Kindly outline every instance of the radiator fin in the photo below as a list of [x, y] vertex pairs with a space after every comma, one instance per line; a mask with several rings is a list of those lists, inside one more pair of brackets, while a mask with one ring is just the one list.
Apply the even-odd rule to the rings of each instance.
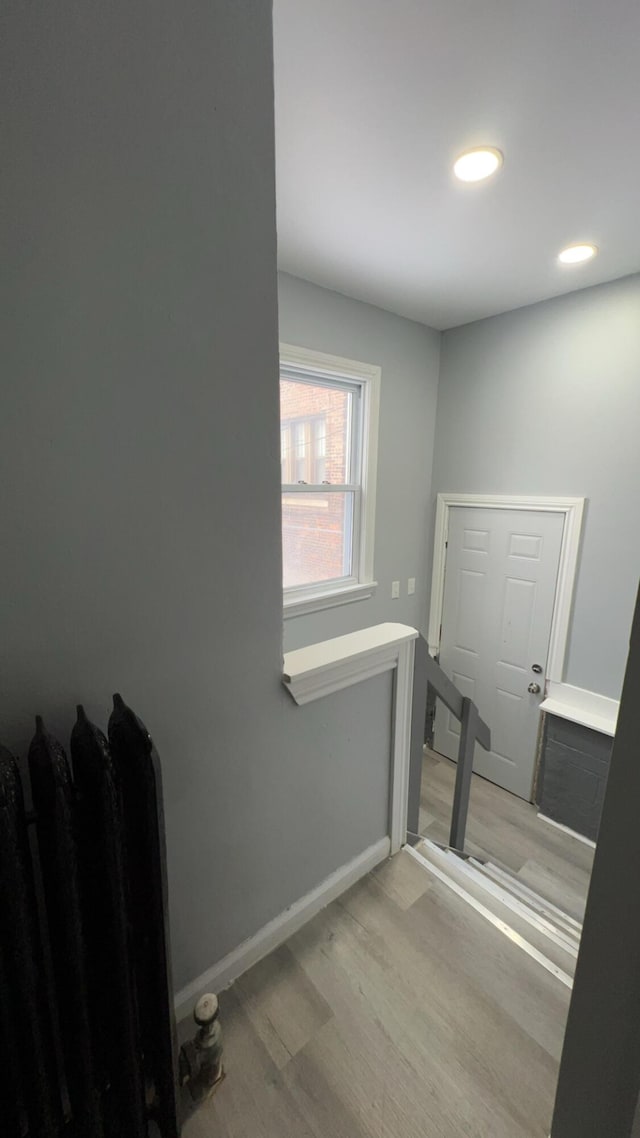
[[[180, 1138], [180, 1124], [167, 899], [166, 857], [160, 761], [147, 730], [118, 696], [109, 725], [110, 742], [80, 708], [71, 739], [72, 770], [63, 748], [38, 719], [28, 758], [34, 814], [26, 814], [22, 778], [15, 758], [0, 746], [0, 1113], [2, 1138], [150, 1138], [159, 1131], [162, 1138]], [[33, 843], [28, 828], [35, 819]]]

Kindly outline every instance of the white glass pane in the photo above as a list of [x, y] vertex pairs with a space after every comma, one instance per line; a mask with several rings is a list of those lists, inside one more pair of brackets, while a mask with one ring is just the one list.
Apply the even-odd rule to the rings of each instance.
[[316, 438], [315, 440], [316, 454], [323, 457], [326, 455], [326, 419], [324, 418], [315, 421], [315, 432]]
[[352, 575], [352, 561], [354, 493], [348, 491], [324, 494], [319, 492], [282, 494], [283, 587], [308, 586]]
[[[325, 480], [336, 485], [351, 481], [351, 433], [353, 392], [339, 387], [280, 379], [281, 421], [285, 451], [282, 464], [283, 482], [289, 477], [296, 482], [319, 483]], [[287, 461], [286, 448], [292, 448], [291, 461]]]

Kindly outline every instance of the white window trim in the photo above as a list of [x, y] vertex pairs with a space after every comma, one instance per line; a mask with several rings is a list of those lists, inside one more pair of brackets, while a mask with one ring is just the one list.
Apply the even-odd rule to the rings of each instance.
[[290, 595], [286, 596], [283, 603], [283, 615], [285, 620], [354, 602], [368, 599], [375, 594], [377, 587], [377, 582], [373, 581], [368, 583], [352, 584], [337, 587], [323, 593], [315, 593], [311, 595], [307, 592], [307, 596]]
[[377, 587], [374, 575], [375, 523], [381, 370], [379, 366], [340, 357], [285, 343], [280, 343], [280, 364], [308, 373], [310, 378], [314, 376], [357, 382], [362, 385], [363, 410], [361, 448], [361, 462], [362, 472], [360, 522], [357, 553], [358, 577], [331, 583], [321, 583], [308, 588], [289, 589], [284, 592], [283, 607], [285, 619], [368, 598], [373, 595]]
[[564, 514], [564, 523], [557, 583], [546, 672], [547, 684], [562, 682], [563, 678], [577, 568], [585, 500], [581, 497], [547, 497], [440, 493], [437, 497], [431, 596], [428, 635], [429, 652], [433, 657], [439, 654], [444, 594], [444, 588], [449, 512], [452, 507], [465, 507], [526, 510]]

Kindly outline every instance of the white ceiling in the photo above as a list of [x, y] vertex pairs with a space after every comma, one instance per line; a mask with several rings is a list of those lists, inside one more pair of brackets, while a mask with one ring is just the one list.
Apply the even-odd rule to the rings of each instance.
[[[640, 0], [274, 0], [279, 259], [282, 270], [443, 329], [640, 270]], [[505, 154], [504, 169], [486, 183], [457, 184], [450, 173], [453, 160], [462, 150], [480, 144], [498, 146]], [[590, 264], [571, 268], [557, 265], [556, 253], [567, 244], [587, 241], [599, 245], [600, 255]]]

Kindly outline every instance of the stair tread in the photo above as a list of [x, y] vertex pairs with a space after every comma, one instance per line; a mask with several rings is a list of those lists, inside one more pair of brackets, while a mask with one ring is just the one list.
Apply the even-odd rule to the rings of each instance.
[[[508, 927], [567, 977], [573, 977], [579, 944], [577, 937], [569, 930], [555, 924], [545, 915], [484, 872], [482, 866], [462, 857], [454, 851], [441, 849], [424, 839], [417, 848], [418, 853], [485, 909]], [[544, 903], [541, 897], [537, 903]]]
[[473, 859], [461, 859], [452, 850], [448, 856], [457, 858], [466, 867], [465, 871], [479, 886], [515, 912], [524, 920], [534, 925], [550, 937], [554, 938], [572, 954], [577, 954], [578, 940], [574, 935], [558, 925], [539, 909], [543, 899], [536, 898], [535, 903], [518, 895], [506, 886], [502, 881], [494, 879], [483, 872], [483, 867], [476, 864]]
[[533, 890], [513, 874], [490, 862], [482, 863], [474, 858], [470, 859], [480, 872], [496, 882], [542, 914], [559, 929], [578, 943], [581, 937], [582, 927], [575, 919], [540, 894]]

